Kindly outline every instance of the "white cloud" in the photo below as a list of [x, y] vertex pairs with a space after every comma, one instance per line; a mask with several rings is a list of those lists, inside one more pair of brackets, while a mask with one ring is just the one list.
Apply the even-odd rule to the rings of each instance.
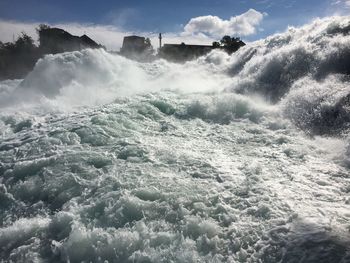
[[331, 3], [332, 6], [338, 6], [343, 4], [346, 8], [350, 8], [350, 0], [333, 0]]
[[240, 15], [232, 17], [228, 20], [224, 20], [216, 16], [209, 15], [192, 18], [184, 28], [184, 35], [194, 35], [199, 33], [206, 34], [213, 37], [219, 38], [225, 35], [233, 35], [244, 36], [251, 35], [255, 33], [265, 14], [264, 14], [253, 9], [249, 9], [248, 11]]
[[24, 32], [31, 36], [35, 41], [37, 37], [35, 29], [39, 24], [40, 23], [24, 23], [13, 21], [6, 21], [0, 20], [0, 41], [5, 42], [11, 42], [12, 40], [17, 38], [21, 33], [22, 32]]
[[340, 0], [333, 0], [331, 3], [331, 5], [338, 5], [342, 3], [342, 1]]
[[[238, 16], [232, 17], [228, 20], [224, 20], [216, 16], [204, 16], [192, 18], [184, 28], [183, 32], [175, 32], [163, 33], [163, 43], [173, 43], [200, 44], [209, 44], [219, 39], [224, 35], [228, 35], [245, 36], [253, 34], [260, 29], [258, 27], [266, 13], [261, 13], [253, 9], [251, 9], [246, 12]], [[5, 20], [0, 20], [0, 41], [5, 42], [10, 42], [17, 38], [22, 32], [28, 33], [35, 41], [38, 37], [35, 29], [42, 23], [55, 27], [61, 28], [74, 35], [81, 35], [86, 34], [98, 43], [106, 46], [108, 50], [113, 50], [118, 51], [122, 44], [124, 36], [131, 35], [138, 35], [150, 38], [154, 48], [158, 48], [158, 33], [152, 32], [131, 32], [119, 27], [111, 25], [73, 23], [57, 23], [53, 24], [42, 22], [25, 22]]]
[[[146, 32], [131, 32], [115, 26], [107, 25], [90, 24], [70, 23], [59, 23], [55, 24], [48, 24], [52, 27], [57, 27], [65, 30], [74, 35], [81, 35], [86, 34], [94, 40], [99, 43], [106, 46], [110, 50], [114, 50], [118, 51], [122, 45], [123, 37], [127, 35], [132, 35], [134, 34], [151, 38], [150, 39], [154, 48], [158, 48], [158, 33]], [[26, 22], [0, 20], [0, 41], [5, 42], [11, 42], [14, 36], [15, 40], [21, 33], [23, 31], [29, 35], [35, 40], [37, 40], [37, 34], [35, 29], [43, 22], [24, 23]], [[165, 33], [163, 36], [163, 43], [179, 43], [184, 42], [187, 44], [210, 44], [215, 40], [203, 34], [189, 35], [184, 35], [180, 33]]]

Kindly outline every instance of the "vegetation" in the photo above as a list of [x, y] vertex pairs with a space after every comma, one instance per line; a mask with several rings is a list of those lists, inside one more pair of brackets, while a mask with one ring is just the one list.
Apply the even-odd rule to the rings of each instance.
[[228, 53], [232, 53], [237, 51], [240, 47], [244, 46], [246, 44], [242, 41], [241, 41], [239, 37], [235, 38], [236, 37], [231, 37], [227, 35], [225, 35], [220, 41], [221, 44], [225, 49]]
[[29, 36], [23, 32], [17, 39], [14, 43], [1, 43], [0, 48], [0, 79], [8, 79], [17, 78], [20, 76], [22, 76], [32, 69], [40, 55], [39, 49], [34, 44], [34, 40]]
[[39, 37], [39, 42], [40, 44], [42, 40], [41, 38], [42, 32], [48, 29], [50, 29], [50, 26], [49, 26], [45, 24], [41, 24], [37, 27], [39, 28], [36, 28], [36, 31]]
[[154, 51], [153, 46], [151, 44], [151, 40], [149, 38], [145, 38], [145, 42], [144, 51], [145, 52], [149, 55], [151, 55]]
[[220, 41], [221, 42], [216, 41], [212, 43], [213, 48], [222, 48], [231, 54], [232, 53], [236, 51], [241, 47], [245, 45], [245, 44], [238, 36], [237, 38], [228, 36], [229, 35], [225, 35]]
[[219, 48], [221, 46], [220, 42], [215, 41], [215, 42], [212, 43], [213, 48]]
[[0, 42], [0, 80], [9, 79], [24, 78], [27, 73], [31, 71], [38, 59], [46, 54], [51, 54], [69, 51], [79, 50], [85, 48], [103, 48], [103, 46], [99, 45], [87, 36], [85, 35], [81, 37], [74, 36], [63, 30], [58, 28], [50, 28], [48, 25], [42, 24], [36, 29], [39, 37], [39, 47], [34, 44], [34, 40], [24, 32], [12, 43], [11, 42], [5, 43]]

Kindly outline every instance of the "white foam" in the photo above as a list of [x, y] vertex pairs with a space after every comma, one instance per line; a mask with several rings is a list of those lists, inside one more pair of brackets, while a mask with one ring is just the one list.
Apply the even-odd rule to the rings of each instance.
[[[325, 69], [297, 72], [306, 60], [323, 62], [330, 58], [320, 56], [331, 43], [330, 55], [338, 45], [341, 54], [345, 54], [348, 36], [337, 31], [346, 29], [347, 18], [334, 17], [319, 20], [298, 29], [292, 28], [285, 33], [251, 44], [232, 56], [216, 51], [194, 61], [183, 64], [172, 64], [163, 60], [142, 64], [98, 50], [89, 50], [48, 56], [39, 61], [34, 70], [13, 94], [11, 82], [3, 91], [18, 98], [0, 113], [0, 202], [0, 257], [6, 261], [15, 261], [128, 262], [273, 262], [306, 259], [312, 261], [346, 261], [348, 256], [347, 233], [350, 220], [349, 209], [349, 145], [345, 133], [337, 138], [306, 134], [292, 124], [290, 120], [308, 131], [325, 108], [341, 106], [348, 91], [347, 81], [340, 69], [334, 74]], [[282, 100], [275, 104], [267, 103], [265, 95], [277, 90]]]

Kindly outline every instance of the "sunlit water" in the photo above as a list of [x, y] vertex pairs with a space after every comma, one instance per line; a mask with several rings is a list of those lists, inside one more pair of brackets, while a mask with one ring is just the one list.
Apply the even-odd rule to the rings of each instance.
[[6, 262], [199, 262], [350, 262], [349, 230], [350, 226], [350, 151], [348, 136], [350, 104], [345, 100], [350, 92], [348, 76], [350, 53], [349, 18], [334, 16], [251, 44], [232, 56], [217, 51], [184, 66], [161, 61], [146, 64], [138, 63], [98, 50], [90, 50], [47, 56], [38, 62], [32, 73], [23, 81], [5, 81], [0, 83], [2, 111], [0, 117], [0, 257]]

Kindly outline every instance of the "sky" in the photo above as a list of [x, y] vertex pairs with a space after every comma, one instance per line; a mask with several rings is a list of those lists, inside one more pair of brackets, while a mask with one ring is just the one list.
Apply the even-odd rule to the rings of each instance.
[[147, 0], [106, 0], [102, 1], [88, 0], [61, 0], [57, 1], [49, 0], [0, 0], [0, 41], [5, 42], [12, 41], [23, 31], [37, 40], [35, 29], [40, 23], [45, 23], [51, 26], [62, 28], [73, 34], [81, 35], [85, 33], [96, 41], [104, 45], [111, 50], [119, 50], [124, 36], [134, 34], [150, 37], [153, 45], [157, 47], [157, 37], [159, 32], [163, 32], [163, 43], [211, 44], [215, 40], [219, 40], [224, 34], [242, 38], [246, 42], [257, 40], [272, 34], [284, 31], [290, 26], [300, 26], [310, 22], [314, 19], [335, 15], [350, 15], [350, 0], [213, 0]]

